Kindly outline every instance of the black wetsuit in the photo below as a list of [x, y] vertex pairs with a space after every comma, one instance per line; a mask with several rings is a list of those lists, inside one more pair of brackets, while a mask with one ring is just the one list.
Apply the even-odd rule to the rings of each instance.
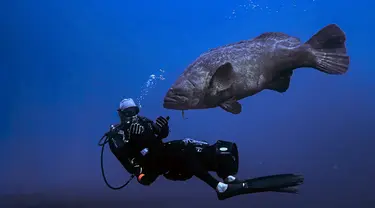
[[[161, 160], [163, 155], [159, 153], [163, 146], [162, 140], [168, 136], [169, 132], [169, 128], [167, 127], [163, 129], [158, 128], [153, 121], [145, 117], [139, 116], [135, 116], [127, 121], [123, 121], [119, 124], [114, 126], [110, 133], [109, 145], [112, 152], [128, 172], [137, 176], [137, 177], [142, 173], [148, 173], [146, 177], [142, 181], [144, 185], [150, 184], [158, 176], [152, 177], [163, 170], [157, 165]], [[142, 135], [135, 135], [129, 134], [128, 129], [132, 123], [138, 123], [144, 127], [144, 131]], [[139, 169], [142, 168], [142, 171]]]
[[[158, 176], [163, 175], [168, 179], [173, 180], [185, 180], [195, 176], [205, 182], [211, 187], [215, 189], [219, 181], [209, 174], [208, 170], [201, 162], [196, 153], [195, 145], [186, 145], [182, 148], [182, 142], [172, 143], [163, 143], [162, 139], [166, 138], [169, 134], [169, 126], [167, 125], [161, 129], [151, 120], [142, 116], [137, 116], [128, 122], [123, 122], [113, 128], [110, 132], [109, 141], [110, 149], [128, 172], [137, 176], [138, 182], [144, 185], [150, 185], [156, 180]], [[144, 127], [144, 132], [141, 136], [135, 135], [131, 135], [127, 132], [130, 126], [135, 121]]]
[[[156, 180], [158, 176], [163, 175], [168, 179], [173, 180], [186, 180], [194, 176], [202, 180], [215, 190], [220, 182], [207, 171], [212, 171], [221, 172], [218, 177], [224, 178], [231, 174], [237, 173], [238, 167], [238, 156], [235, 163], [230, 162], [226, 164], [225, 159], [218, 159], [222, 162], [222, 169], [233, 169], [229, 171], [218, 171], [217, 167], [209, 169], [210, 164], [214, 164], [215, 151], [223, 151], [219, 144], [203, 148], [207, 151], [207, 155], [201, 154], [197, 154], [197, 145], [181, 140], [177, 140], [165, 143], [161, 141], [169, 135], [169, 128], [166, 124], [162, 129], [149, 119], [139, 116], [135, 116], [130, 120], [121, 122], [121, 124], [114, 126], [107, 134], [108, 142], [111, 150], [127, 171], [137, 177], [139, 183], [145, 185], [150, 185]], [[289, 174], [279, 174], [270, 176], [262, 177], [241, 181], [236, 181], [230, 184], [224, 192], [217, 193], [220, 200], [243, 194], [265, 192], [271, 191], [278, 192], [296, 193], [298, 191], [292, 187], [303, 184], [303, 177], [299, 175]], [[142, 135], [132, 135], [127, 132], [132, 123], [137, 123], [145, 127]], [[237, 155], [237, 147], [233, 153], [227, 159], [232, 158], [232, 155]], [[233, 168], [229, 168], [228, 164], [234, 164]], [[202, 158], [206, 158], [205, 162]]]

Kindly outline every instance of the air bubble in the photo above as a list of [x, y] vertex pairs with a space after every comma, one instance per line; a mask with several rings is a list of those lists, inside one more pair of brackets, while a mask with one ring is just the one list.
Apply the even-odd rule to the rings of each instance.
[[270, 14], [281, 13], [286, 10], [290, 10], [291, 9], [296, 10], [296, 9], [303, 12], [306, 12], [310, 10], [311, 3], [314, 4], [318, 1], [316, 0], [304, 0], [310, 2], [310, 6], [309, 4], [307, 4], [304, 9], [302, 6], [298, 6], [297, 4], [297, 0], [291, 0], [288, 4], [284, 1], [274, 2], [276, 3], [270, 4], [261, 4], [259, 0], [245, 0], [243, 4], [236, 5], [234, 9], [232, 9], [228, 16], [225, 16], [226, 19], [233, 20], [240, 16], [253, 11], [259, 11], [263, 13], [264, 14]]
[[150, 75], [148, 80], [144, 83], [141, 89], [140, 95], [137, 97], [136, 101], [139, 107], [142, 108], [142, 103], [146, 96], [149, 94], [150, 90], [154, 88], [157, 83], [157, 82], [165, 80], [164, 76], [163, 75], [165, 72], [165, 70], [161, 69], [159, 69], [158, 74], [152, 74]]

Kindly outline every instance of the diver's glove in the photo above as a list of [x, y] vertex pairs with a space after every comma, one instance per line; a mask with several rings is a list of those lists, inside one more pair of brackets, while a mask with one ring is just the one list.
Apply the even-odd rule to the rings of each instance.
[[144, 130], [145, 130], [143, 126], [138, 123], [132, 123], [130, 126], [128, 131], [130, 131], [128, 132], [135, 135], [139, 135], [143, 134]]
[[143, 169], [142, 168], [139, 164], [136, 163], [134, 158], [129, 162], [132, 164], [133, 168], [133, 172], [132, 174], [138, 175], [142, 174]]
[[137, 164], [138, 165], [134, 165], [133, 169], [134, 167], [133, 171], [134, 169], [134, 174], [137, 175], [138, 175], [142, 174], [142, 170], [143, 171], [141, 166]]
[[164, 127], [168, 125], [168, 119], [161, 116], [159, 116], [156, 120], [156, 125], [161, 129], [166, 128]]
[[119, 135], [120, 134], [122, 133], [120, 131], [117, 127], [120, 125], [111, 125], [109, 131], [105, 133], [105, 136], [113, 138]]
[[154, 130], [159, 139], [161, 140], [167, 137], [168, 137], [169, 133], [169, 126], [168, 124], [169, 116], [168, 116], [165, 118], [161, 116], [159, 116], [156, 120], [156, 121], [153, 125]]

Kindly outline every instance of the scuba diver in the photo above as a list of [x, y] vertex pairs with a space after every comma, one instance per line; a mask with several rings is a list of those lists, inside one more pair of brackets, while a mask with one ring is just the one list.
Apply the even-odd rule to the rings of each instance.
[[[218, 140], [215, 144], [211, 145], [209, 143], [188, 138], [166, 142], [162, 142], [169, 134], [169, 117], [159, 116], [155, 122], [145, 117], [139, 115], [140, 109], [131, 98], [121, 100], [118, 112], [120, 119], [120, 123], [115, 125], [111, 125], [110, 130], [102, 137], [107, 140], [99, 145], [103, 146], [102, 151], [104, 150], [104, 145], [108, 143], [111, 151], [123, 166], [140, 184], [148, 186], [152, 184], [158, 177], [162, 175], [167, 179], [174, 181], [185, 181], [195, 176], [204, 182], [216, 191], [219, 200], [223, 200], [235, 196], [244, 194], [264, 192], [273, 192], [298, 193], [297, 186], [303, 183], [304, 179], [302, 175], [288, 174], [282, 174], [255, 178], [247, 180], [238, 180], [235, 176], [238, 171], [239, 161], [237, 145], [232, 142]], [[213, 170], [224, 182], [219, 181], [208, 172]], [[107, 182], [102, 171], [105, 182], [111, 187]]]

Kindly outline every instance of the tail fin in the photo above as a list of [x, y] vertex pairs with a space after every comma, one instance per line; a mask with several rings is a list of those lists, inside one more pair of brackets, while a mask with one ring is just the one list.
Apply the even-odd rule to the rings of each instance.
[[313, 67], [325, 73], [330, 74], [334, 74], [338, 75], [343, 74], [347, 72], [349, 67], [349, 57], [347, 54], [345, 43], [346, 39], [345, 33], [335, 24], [330, 24], [325, 27], [318, 32], [308, 40], [305, 44], [309, 46], [312, 50], [311, 52], [314, 57]]

